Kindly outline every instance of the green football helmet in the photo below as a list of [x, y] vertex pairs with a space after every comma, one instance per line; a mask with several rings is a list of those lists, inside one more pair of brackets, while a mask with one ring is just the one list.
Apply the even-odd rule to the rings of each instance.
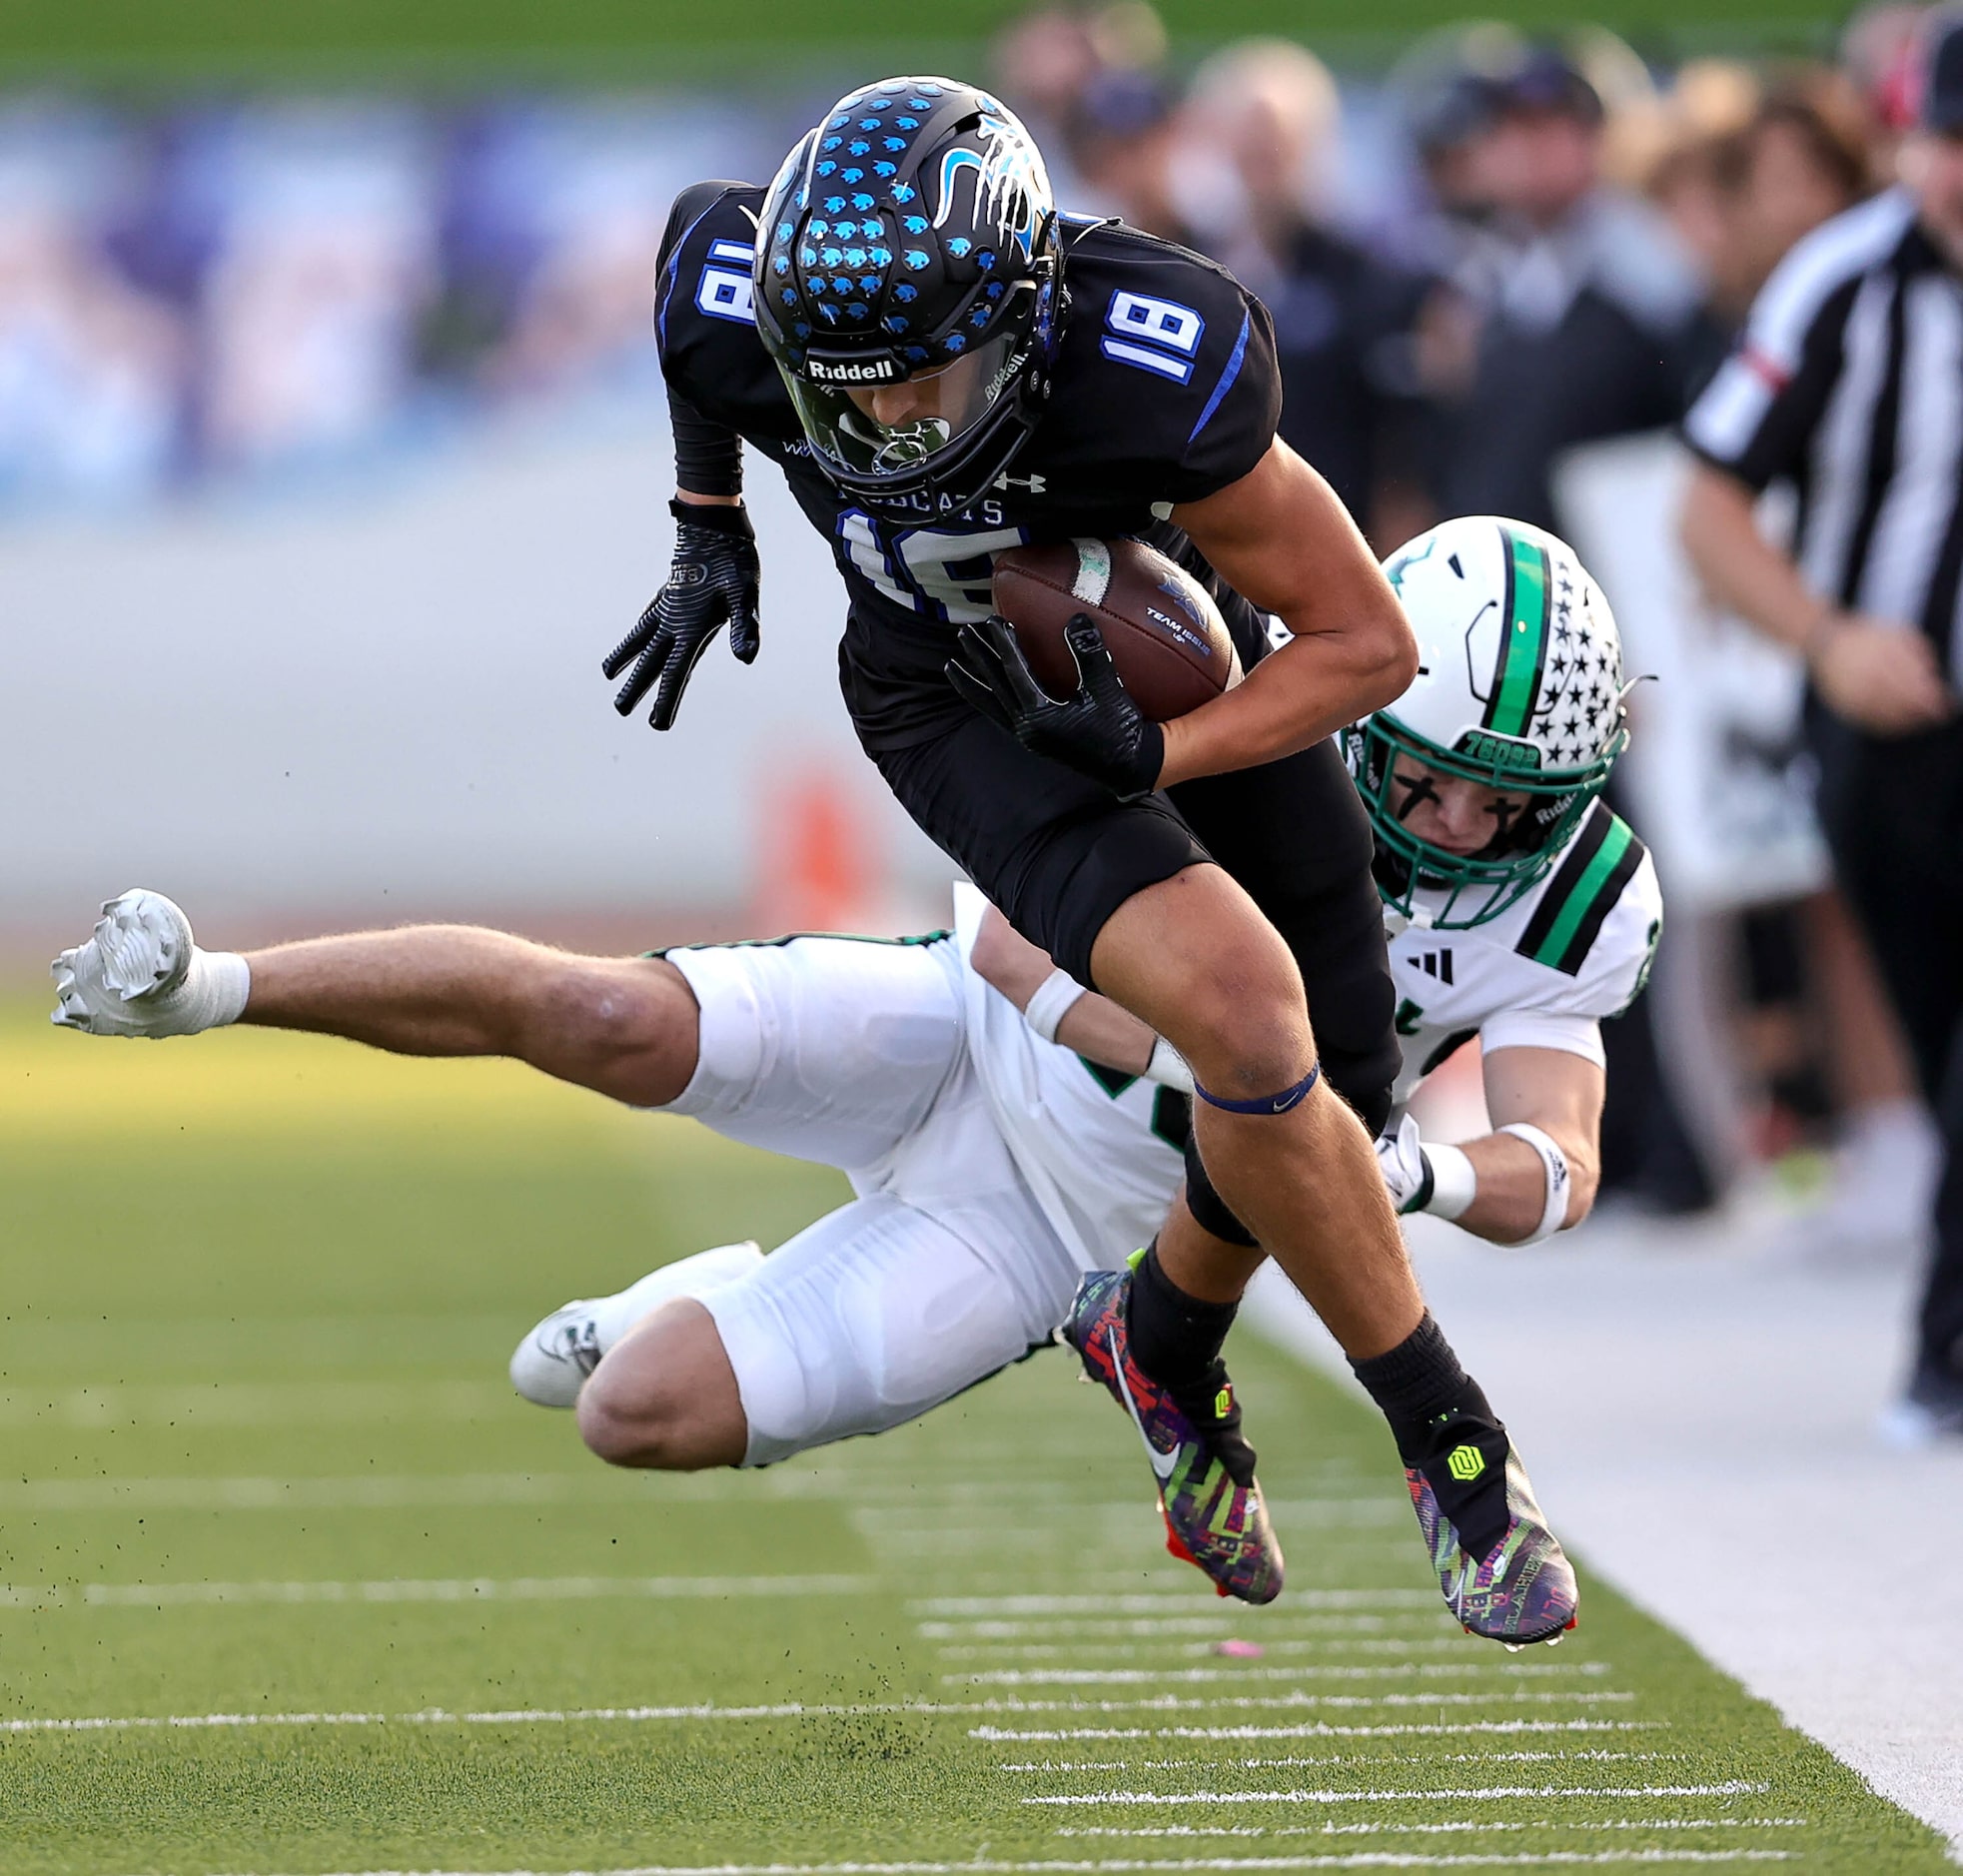
[[[1459, 930], [1490, 920], [1520, 899], [1549, 870], [1601, 789], [1627, 740], [1619, 638], [1607, 601], [1569, 546], [1544, 530], [1513, 520], [1481, 515], [1445, 521], [1391, 554], [1384, 567], [1413, 625], [1420, 648], [1419, 675], [1401, 699], [1345, 731], [1346, 754], [1376, 832], [1376, 877], [1386, 905], [1416, 924]], [[1475, 855], [1459, 855], [1411, 833], [1404, 820], [1423, 794], [1396, 774], [1401, 755], [1442, 773], [1527, 798], [1525, 808]]]

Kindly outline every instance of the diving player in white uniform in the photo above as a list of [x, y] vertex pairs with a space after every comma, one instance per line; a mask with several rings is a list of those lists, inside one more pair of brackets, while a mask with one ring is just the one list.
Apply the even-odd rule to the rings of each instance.
[[[243, 956], [198, 950], [183, 912], [159, 894], [135, 890], [110, 903], [89, 942], [56, 960], [57, 1023], [98, 1034], [171, 1037], [239, 1021], [343, 1035], [404, 1054], [504, 1054], [633, 1106], [692, 1116], [726, 1137], [845, 1170], [858, 1196], [765, 1257], [755, 1244], [723, 1246], [660, 1268], [619, 1294], [564, 1306], [524, 1337], [510, 1363], [518, 1392], [541, 1405], [576, 1406], [585, 1442], [613, 1463], [672, 1469], [761, 1462], [912, 1418], [1051, 1339], [1085, 1271], [1118, 1269], [1159, 1223], [1182, 1174], [1189, 1082], [1177, 1057], [1131, 1016], [1069, 980], [968, 888], [957, 889], [957, 932], [901, 942], [803, 936], [764, 944], [680, 948], [652, 958], [583, 958], [472, 928], [419, 928], [315, 940]], [[1640, 991], [1661, 914], [1653, 871], [1639, 843], [1595, 798], [1621, 745], [1619, 654], [1607, 609], [1564, 545], [1513, 523], [1447, 522], [1391, 560], [1429, 664], [1408, 696], [1352, 733], [1352, 761], [1375, 823], [1406, 1054], [1399, 1101], [1461, 1038], [1480, 1034], [1495, 1134], [1455, 1148], [1423, 1141], [1408, 1116], [1379, 1144], [1380, 1167], [1403, 1210], [1431, 1209], [1498, 1242], [1532, 1241], [1586, 1215], [1603, 1081], [1597, 1023]], [[1515, 616], [1533, 566], [1548, 581], [1545, 630], [1528, 678], [1481, 682], [1510, 655], [1491, 618]], [[1495, 770], [1489, 743], [1504, 737], [1514, 765]]]
[[[57, 1023], [101, 1035], [177, 1037], [237, 1021], [340, 1035], [406, 1055], [506, 1055], [632, 1106], [694, 1117], [724, 1136], [845, 1171], [857, 1196], [765, 1256], [754, 1243], [720, 1247], [660, 1268], [622, 1293], [559, 1309], [522, 1340], [510, 1363], [514, 1386], [539, 1405], [577, 1407], [582, 1437], [610, 1462], [673, 1469], [770, 1462], [811, 1446], [900, 1424], [1050, 1341], [1084, 1271], [1120, 1262], [1156, 1228], [1181, 1177], [1189, 1113], [1185, 1067], [1117, 1006], [1081, 996], [1035, 1020], [1062, 1040], [1048, 1041], [969, 967], [987, 908], [973, 888], [957, 888], [958, 931], [898, 942], [804, 935], [769, 943], [679, 948], [648, 958], [579, 957], [474, 927], [424, 927], [323, 938], [240, 956], [197, 948], [184, 913], [162, 894], [136, 889], [109, 903], [88, 942], [56, 960]], [[993, 940], [1023, 944], [997, 915], [988, 916]]]

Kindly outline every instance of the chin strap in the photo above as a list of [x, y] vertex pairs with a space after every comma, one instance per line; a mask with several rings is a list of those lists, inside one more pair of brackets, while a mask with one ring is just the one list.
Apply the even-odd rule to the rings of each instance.
[[1564, 1155], [1552, 1138], [1539, 1128], [1527, 1123], [1509, 1123], [1494, 1131], [1516, 1137], [1532, 1148], [1542, 1161], [1546, 1185], [1542, 1216], [1535, 1230], [1525, 1238], [1514, 1242], [1516, 1247], [1541, 1243], [1555, 1234], [1565, 1224], [1570, 1192], [1570, 1175]]

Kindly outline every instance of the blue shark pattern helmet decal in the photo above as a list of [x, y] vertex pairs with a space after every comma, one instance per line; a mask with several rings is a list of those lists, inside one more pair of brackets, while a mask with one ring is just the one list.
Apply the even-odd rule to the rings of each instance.
[[[900, 77], [859, 88], [842, 99], [789, 153], [765, 199], [756, 254], [758, 332], [785, 380], [818, 466], [875, 510], [906, 519], [968, 503], [985, 491], [1033, 429], [1047, 392], [1063, 298], [1058, 220], [1041, 154], [1015, 116], [986, 91], [943, 78]], [[933, 377], [937, 391], [896, 398], [890, 387]]]

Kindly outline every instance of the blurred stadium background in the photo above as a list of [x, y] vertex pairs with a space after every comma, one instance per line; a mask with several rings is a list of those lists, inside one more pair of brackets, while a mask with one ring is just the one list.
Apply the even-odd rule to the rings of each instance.
[[[392, 1467], [550, 1478], [543, 1433], [507, 1429], [493, 1364], [535, 1310], [670, 1253], [796, 1221], [830, 1189], [778, 1179], [750, 1158], [643, 1152], [587, 1111], [445, 1083], [392, 1107], [393, 1068], [347, 1077], [317, 1048], [164, 1078], [36, 1030], [49, 947], [79, 941], [100, 898], [137, 882], [173, 892], [224, 946], [329, 927], [460, 916], [620, 948], [801, 927], [901, 930], [943, 923], [947, 865], [904, 822], [853, 744], [832, 676], [839, 606], [826, 554], [767, 470], [750, 476], [765, 564], [763, 656], [747, 671], [712, 653], [672, 737], [614, 718], [597, 669], [666, 566], [667, 423], [648, 323], [653, 259], [672, 193], [705, 175], [762, 178], [832, 95], [873, 70], [985, 71], [1033, 122], [1070, 206], [1120, 212], [1227, 258], [1287, 313], [1306, 359], [1343, 328], [1377, 401], [1329, 433], [1369, 437], [1354, 503], [1384, 548], [1460, 499], [1433, 474], [1477, 423], [1479, 329], [1549, 255], [1513, 228], [1463, 101], [1467, 74], [1583, 75], [1606, 111], [1587, 194], [1628, 219], [1596, 260], [1655, 343], [1640, 386], [1522, 470], [1610, 591], [1644, 689], [1623, 804], [1658, 856], [1672, 915], [1649, 1004], [1613, 1041], [1603, 1213], [1573, 1277], [1483, 1321], [1463, 1252], [1422, 1246], [1480, 1363], [1525, 1374], [1543, 1490], [1588, 1501], [1589, 1542], [1636, 1598], [1963, 1842], [1963, 1696], [1888, 1641], [1959, 1632], [1938, 1559], [1958, 1534], [1942, 1460], [1875, 1457], [1867, 1426], [1890, 1391], [1933, 1155], [1890, 1026], [1826, 879], [1795, 740], [1798, 672], [1704, 611], [1674, 546], [1675, 418], [1786, 244], [1887, 175], [1915, 9], [1881, 4], [1850, 20], [1770, 1], [1629, 0], [1585, 24], [1555, 0], [1473, 27], [1446, 0], [1303, 8], [1246, 0], [1039, 10], [964, 0], [903, 21], [889, 5], [355, 4], [15, 4], [0, 10], [0, 945], [7, 1415], [23, 1441], [12, 1574], [74, 1593], [0, 1616], [49, 1621], [107, 1580], [473, 1579], [505, 1542], [496, 1513], [416, 1510], [393, 1540], [302, 1524], [234, 1551], [224, 1496], [116, 1494], [124, 1475], [356, 1474], [415, 1416], [460, 1426]], [[321, 1804], [245, 1828], [282, 1762], [240, 1765], [26, 1735], [19, 1869], [110, 1869], [137, 1813], [156, 1825], [130, 1869], [367, 1868], [375, 1856], [468, 1856], [473, 1799], [493, 1793], [482, 1851], [545, 1856], [522, 1816], [537, 1744], [404, 1794], [352, 1748], [305, 1763]], [[602, 1705], [652, 1697], [631, 1647], [599, 1679], [532, 1670], [596, 1631], [487, 1626], [521, 1664], [469, 1657], [471, 1620], [384, 1686], [401, 1628], [197, 1610], [164, 1642], [42, 1638], [16, 1717], [387, 1704]], [[722, 1747], [704, 1739], [652, 1801], [626, 1769], [552, 1841], [551, 1855], [613, 1859], [606, 1803], [679, 1805], [703, 1854], [893, 1849], [934, 1802], [1011, 1844], [970, 1763], [840, 1726], [809, 1753], [790, 1726], [740, 1789], [764, 1825], [729, 1820]], [[1607, 1623], [1702, 1756], [1650, 1814], [1806, 1812], [1808, 1867], [1922, 1868], [1936, 1852], [1819, 1758], [1768, 1771], [1791, 1739], [1632, 1612]], [[866, 1651], [802, 1608], [731, 1664], [704, 1641], [652, 1670], [667, 1699], [865, 1698]], [[1742, 1570], [1759, 1623], [1727, 1656], [1724, 1612], [1677, 1605], [1640, 1561], [1666, 1493]], [[1258, 226], [1263, 187], [1375, 269], [1380, 314], [1303, 290]], [[782, 1525], [705, 1502], [700, 1544], [668, 1531], [655, 1569], [786, 1568]], [[1793, 1543], [1767, 1526], [1804, 1527], [1818, 1568], [1873, 1587], [1871, 1620], [1821, 1638], [1782, 1591]], [[860, 1834], [797, 1795], [858, 1764], [866, 1740], [906, 1768]], [[1564, 1409], [1604, 1374], [1673, 1400], [1650, 1451], [1619, 1448], [1613, 1415]], [[335, 1431], [287, 1437], [274, 1393], [185, 1413], [216, 1382], [285, 1387], [291, 1347]], [[575, 1546], [601, 1571], [627, 1494], [596, 1478]], [[871, 1539], [811, 1513], [810, 1568], [856, 1570]], [[1020, 1397], [945, 1440], [1012, 1439], [1056, 1390]], [[535, 1531], [492, 1576], [558, 1581], [564, 1563]], [[110, 1112], [138, 1170], [103, 1181], [86, 1136]], [[397, 1401], [385, 1321], [434, 1361]], [[306, 1084], [306, 1103], [258, 1112], [254, 1072]], [[914, 1622], [893, 1685], [919, 1688], [926, 1622]], [[1288, 132], [1263, 152], [1236, 134], [1267, 113]], [[904, 1453], [874, 1483], [905, 1502]], [[683, 1844], [641, 1831], [642, 1861]], [[772, 1664], [811, 1645], [805, 1679]]]

